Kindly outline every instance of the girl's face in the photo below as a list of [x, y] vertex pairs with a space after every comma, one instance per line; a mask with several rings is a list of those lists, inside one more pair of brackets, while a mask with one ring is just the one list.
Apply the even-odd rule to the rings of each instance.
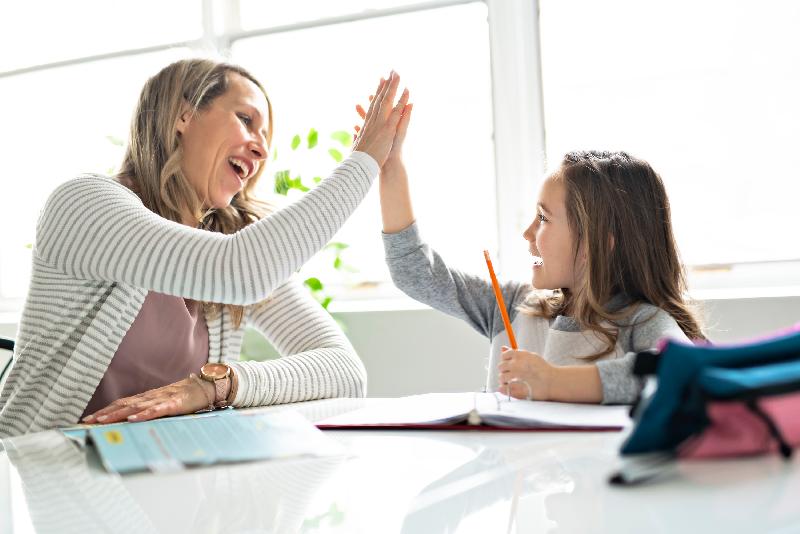
[[537, 213], [532, 224], [523, 232], [523, 237], [528, 241], [530, 254], [541, 259], [541, 263], [534, 258], [532, 282], [533, 287], [539, 289], [560, 289], [573, 288], [575, 284], [575, 256], [574, 239], [567, 220], [565, 187], [562, 181], [550, 176], [543, 182], [537, 205]]
[[177, 126], [183, 150], [182, 170], [201, 200], [204, 208], [223, 208], [229, 205], [234, 195], [241, 191], [247, 181], [256, 175], [267, 154], [266, 139], [267, 132], [268, 110], [266, 98], [257, 85], [236, 73], [228, 72], [228, 90], [212, 101], [207, 108], [193, 115], [188, 111], [179, 118]]

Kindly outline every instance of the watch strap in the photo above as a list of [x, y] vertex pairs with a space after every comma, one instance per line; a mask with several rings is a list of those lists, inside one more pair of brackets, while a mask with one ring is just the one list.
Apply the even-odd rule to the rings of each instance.
[[227, 399], [231, 380], [229, 376], [224, 378], [216, 380], [213, 383], [215, 390], [215, 396], [213, 404], [214, 408], [223, 408], [228, 406], [229, 404]]

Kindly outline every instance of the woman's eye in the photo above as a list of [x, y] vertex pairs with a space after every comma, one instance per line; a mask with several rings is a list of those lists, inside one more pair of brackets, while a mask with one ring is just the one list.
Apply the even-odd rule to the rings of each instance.
[[542, 214], [538, 214], [538, 216], [539, 222], [545, 223], [543, 222], [548, 222], [547, 218]]
[[238, 116], [240, 120], [245, 126], [249, 126], [252, 122], [252, 120], [248, 115], [242, 114], [238, 114]]

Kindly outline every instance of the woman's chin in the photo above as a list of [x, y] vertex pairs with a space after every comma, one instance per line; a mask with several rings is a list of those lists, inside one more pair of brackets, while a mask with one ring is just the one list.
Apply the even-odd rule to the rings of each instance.
[[210, 207], [213, 209], [222, 209], [226, 208], [230, 205], [233, 198], [236, 194], [224, 193], [226, 194], [221, 194], [216, 197], [211, 199]]

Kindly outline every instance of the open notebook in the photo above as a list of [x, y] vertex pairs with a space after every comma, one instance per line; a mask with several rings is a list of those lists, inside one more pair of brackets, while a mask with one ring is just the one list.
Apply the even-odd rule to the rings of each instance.
[[469, 393], [434, 393], [391, 399], [374, 399], [374, 405], [316, 422], [319, 429], [361, 429], [380, 428], [403, 429], [460, 429], [471, 428], [529, 430], [573, 430], [606, 431], [620, 430], [630, 424], [629, 407], [533, 401], [510, 399], [498, 393]]

